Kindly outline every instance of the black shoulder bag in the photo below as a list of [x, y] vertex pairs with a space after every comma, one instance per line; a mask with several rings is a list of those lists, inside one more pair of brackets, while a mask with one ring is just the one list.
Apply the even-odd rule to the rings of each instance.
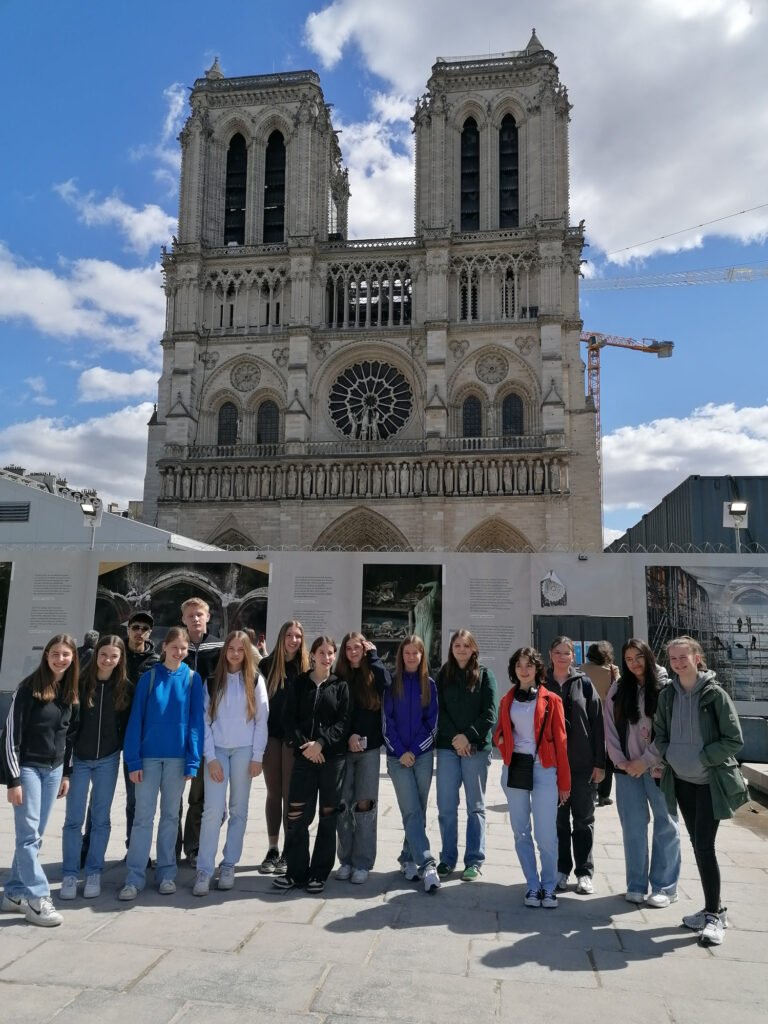
[[525, 789], [529, 791], [533, 790], [535, 755], [538, 751], [546, 724], [549, 711], [549, 699], [545, 697], [545, 711], [534, 755], [527, 753], [520, 753], [513, 751], [507, 774], [507, 788]]

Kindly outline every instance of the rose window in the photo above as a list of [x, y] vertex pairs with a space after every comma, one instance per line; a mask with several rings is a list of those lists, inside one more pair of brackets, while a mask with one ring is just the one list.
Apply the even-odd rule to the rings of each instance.
[[387, 363], [372, 360], [357, 363], [343, 371], [332, 385], [329, 396], [329, 411], [335, 425], [349, 439], [371, 440], [386, 439], [398, 433], [407, 421], [412, 409], [412, 394], [410, 386], [402, 374]]

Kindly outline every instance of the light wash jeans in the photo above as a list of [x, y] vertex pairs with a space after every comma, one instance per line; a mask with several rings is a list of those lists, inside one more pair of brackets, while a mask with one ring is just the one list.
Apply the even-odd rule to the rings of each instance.
[[227, 808], [227, 787], [229, 783], [229, 813], [226, 838], [221, 861], [222, 865], [234, 868], [241, 856], [248, 815], [248, 806], [252, 780], [249, 774], [249, 768], [252, 757], [252, 746], [234, 748], [215, 748], [215, 756], [222, 766], [224, 778], [220, 784], [212, 780], [206, 761], [204, 772], [204, 809], [201, 825], [197, 869], [213, 876], [221, 828]]
[[155, 871], [155, 880], [158, 884], [163, 881], [175, 879], [177, 869], [175, 849], [179, 820], [179, 808], [185, 785], [184, 758], [142, 758], [143, 781], [136, 784], [136, 802], [135, 815], [126, 862], [128, 869], [125, 884], [134, 886], [140, 890], [145, 886], [146, 868], [150, 852], [158, 793], [160, 797], [160, 817], [157, 836], [157, 859]]
[[85, 876], [103, 873], [106, 851], [111, 831], [110, 813], [118, 776], [120, 761], [120, 750], [103, 758], [91, 760], [74, 759], [68, 794], [66, 800], [66, 812], [62, 835], [63, 864], [62, 869], [63, 876], [79, 877], [82, 840], [81, 830], [85, 819], [89, 790], [91, 786], [91, 827], [85, 865]]
[[400, 863], [412, 862], [422, 869], [435, 862], [426, 832], [426, 811], [433, 770], [433, 755], [431, 750], [415, 758], [414, 766], [409, 768], [402, 765], [397, 757], [387, 755], [387, 769], [391, 779], [401, 814], [405, 833], [403, 849], [399, 859]]
[[[639, 779], [619, 772], [615, 774], [617, 806], [623, 834], [627, 892], [646, 894], [650, 882], [651, 892], [663, 892], [670, 896], [676, 893], [681, 861], [678, 817], [669, 813], [664, 795], [647, 770]], [[647, 830], [650, 817], [649, 807], [653, 814], [652, 846], [649, 869], [648, 835]]]
[[464, 861], [465, 867], [483, 864], [485, 859], [485, 831], [486, 827], [485, 794], [488, 770], [491, 762], [491, 751], [486, 751], [462, 757], [453, 750], [438, 748], [437, 753], [437, 767], [436, 790], [439, 825], [442, 845], [440, 860], [452, 869], [456, 866], [458, 858], [458, 809], [461, 789], [463, 785], [467, 810], [467, 819]]
[[63, 767], [48, 769], [21, 765], [20, 772], [23, 801], [21, 805], [13, 807], [16, 839], [14, 856], [10, 874], [5, 884], [5, 895], [16, 898], [38, 899], [50, 895], [49, 885], [38, 858], [42, 837], [61, 785]]
[[[501, 784], [507, 800], [518, 858], [525, 877], [527, 889], [537, 891], [541, 889], [548, 893], [554, 893], [556, 884], [558, 843], [556, 826], [558, 799], [556, 767], [544, 768], [536, 758], [534, 762], [534, 781], [533, 790], [508, 788], [506, 784], [508, 768], [505, 764], [502, 769]], [[534, 839], [539, 851], [541, 870], [539, 874], [534, 846]], [[533, 818], [533, 831], [531, 824]]]
[[[342, 809], [337, 820], [338, 856], [340, 864], [347, 864], [356, 869], [372, 870], [376, 858], [378, 799], [381, 748], [377, 748], [360, 752], [349, 752], [346, 756], [346, 768], [342, 793]], [[372, 805], [369, 811], [357, 810], [358, 801], [371, 801]]]

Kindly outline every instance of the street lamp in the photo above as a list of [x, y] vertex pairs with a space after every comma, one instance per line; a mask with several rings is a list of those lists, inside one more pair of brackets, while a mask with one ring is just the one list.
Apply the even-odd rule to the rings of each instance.
[[101, 525], [103, 514], [103, 506], [101, 500], [95, 497], [92, 498], [88, 497], [80, 501], [80, 505], [83, 516], [83, 526], [91, 528], [91, 535], [90, 550], [93, 551], [95, 546], [95, 536], [96, 528]]
[[735, 532], [736, 553], [741, 554], [740, 530], [748, 528], [748, 506], [747, 502], [740, 500], [729, 501], [723, 503], [723, 527], [733, 527]]

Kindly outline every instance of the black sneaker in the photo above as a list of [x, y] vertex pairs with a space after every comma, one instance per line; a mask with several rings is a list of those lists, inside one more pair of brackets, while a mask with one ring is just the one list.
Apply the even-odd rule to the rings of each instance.
[[[318, 894], [324, 892], [325, 882], [319, 879], [310, 879], [306, 885], [306, 891], [311, 894]], [[273, 880], [274, 885], [277, 880]]]
[[[276, 873], [276, 867], [280, 860], [280, 854], [277, 847], [270, 847], [264, 859], [258, 867], [258, 872], [262, 874], [272, 874]], [[281, 874], [286, 873], [283, 870]]]
[[295, 881], [287, 874], [281, 876], [273, 877], [272, 884], [273, 887], [280, 890], [285, 891], [293, 889], [296, 885]]
[[287, 870], [287, 862], [284, 854], [281, 854], [275, 866], [274, 871], [274, 875], [282, 875], [286, 874]]

